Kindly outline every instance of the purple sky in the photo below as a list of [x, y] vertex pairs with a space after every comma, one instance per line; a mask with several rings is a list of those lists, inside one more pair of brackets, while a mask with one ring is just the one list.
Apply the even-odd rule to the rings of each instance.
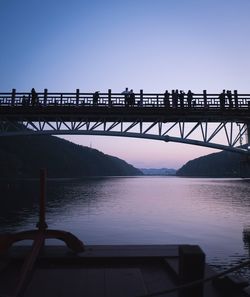
[[[237, 89], [241, 92], [249, 92], [250, 78], [249, 74], [250, 60], [250, 20], [249, 16], [250, 0], [183, 0], [116, 0], [112, 1], [56, 0], [0, 0], [0, 28], [1, 44], [0, 67], [0, 91], [5, 92], [15, 88], [19, 91], [28, 91], [33, 87], [40, 91], [47, 87], [51, 91], [73, 92], [77, 88], [84, 92], [105, 91], [110, 88], [117, 93], [126, 87], [133, 88], [136, 92], [143, 88], [147, 92], [162, 92], [176, 88], [186, 90], [191, 89], [195, 92], [201, 92], [204, 88], [211, 92], [218, 92], [224, 89]], [[215, 151], [210, 149], [185, 145], [155, 141], [122, 138], [82, 136], [67, 136], [71, 141], [96, 148], [106, 153], [120, 157], [138, 167], [172, 167], [177, 168], [190, 159]]]

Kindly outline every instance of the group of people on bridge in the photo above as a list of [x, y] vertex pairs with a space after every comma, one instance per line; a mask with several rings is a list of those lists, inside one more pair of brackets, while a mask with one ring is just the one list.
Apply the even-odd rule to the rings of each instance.
[[166, 108], [170, 108], [171, 107], [170, 98], [170, 94], [172, 99], [172, 106], [173, 108], [177, 108], [179, 106], [180, 108], [184, 108], [185, 104], [185, 95], [186, 95], [187, 105], [188, 108], [194, 107], [196, 103], [194, 98], [193, 97], [194, 93], [191, 92], [191, 90], [188, 90], [187, 94], [185, 94], [185, 92], [181, 90], [180, 89], [180, 93], [178, 89], [176, 90], [172, 90], [171, 94], [168, 91], [168, 90], [165, 91], [164, 96], [164, 105]]
[[125, 91], [122, 92], [123, 95], [124, 93], [125, 106], [134, 106], [136, 102], [135, 101], [135, 95], [133, 91], [133, 90], [132, 88], [129, 92], [128, 88], [126, 88]]
[[[167, 89], [164, 94], [164, 100], [163, 98], [164, 105], [166, 108], [170, 108], [171, 104], [170, 97], [172, 98], [172, 107], [175, 108], [179, 107], [184, 108], [185, 104], [184, 105], [185, 96], [186, 96], [187, 102], [187, 106], [190, 108], [195, 106], [195, 100], [193, 97], [194, 93], [190, 92], [192, 91], [190, 89], [186, 94], [182, 91], [174, 90], [173, 89], [171, 94], [170, 94]], [[124, 96], [125, 107], [131, 106], [135, 106], [136, 105], [136, 101], [135, 94], [132, 88], [130, 91], [127, 87], [121, 94], [125, 95]], [[98, 105], [99, 95], [99, 91], [97, 91], [93, 93], [93, 105]], [[139, 103], [139, 101], [137, 105], [141, 105]]]
[[[162, 94], [160, 98], [157, 94], [157, 103], [159, 98], [161, 99], [159, 106], [163, 106], [168, 109], [169, 108], [192, 108], [196, 106], [196, 98], [194, 98], [194, 93], [190, 90], [186, 93], [182, 90], [175, 89], [177, 90], [171, 90], [171, 94], [167, 89], [164, 94]], [[218, 99], [217, 97], [219, 107], [223, 109], [226, 105], [230, 108], [237, 107], [236, 97], [233, 103], [233, 96], [231, 90], [223, 90], [219, 95]], [[124, 95], [124, 107], [132, 107], [136, 105], [140, 106], [144, 106], [143, 101], [143, 95], [136, 103], [136, 98], [135, 94], [132, 88], [130, 91], [127, 87], [121, 94]], [[38, 95], [33, 87], [29, 96], [23, 95], [22, 100], [22, 106], [40, 106]], [[92, 103], [94, 107], [100, 104], [100, 98], [99, 91], [95, 91], [92, 96]], [[203, 106], [206, 106], [205, 102]], [[108, 105], [112, 105], [112, 103]]]
[[227, 97], [228, 101], [229, 108], [233, 108], [234, 104], [233, 106], [233, 101], [232, 92], [229, 90], [225, 91], [224, 89], [220, 94], [219, 96], [220, 106], [221, 108], [225, 108], [226, 100]]

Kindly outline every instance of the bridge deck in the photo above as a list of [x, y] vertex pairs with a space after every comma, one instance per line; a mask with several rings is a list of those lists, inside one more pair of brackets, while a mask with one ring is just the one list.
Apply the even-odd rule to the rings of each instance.
[[238, 94], [236, 90], [232, 93], [209, 94], [205, 91], [201, 94], [192, 94], [191, 98], [186, 94], [145, 94], [141, 89], [140, 93], [134, 94], [132, 99], [121, 93], [100, 93], [96, 94], [90, 93], [82, 93], [78, 90], [74, 93], [50, 93], [45, 89], [43, 93], [17, 93], [14, 88], [11, 93], [0, 93], [0, 136], [6, 136], [40, 134], [63, 135], [67, 134], [98, 135], [126, 137], [132, 137], [183, 143], [209, 147], [222, 150], [226, 150], [245, 154], [249, 154], [250, 124], [250, 94]]
[[21, 121], [27, 119], [33, 121], [43, 118], [49, 121], [53, 121], [59, 118], [64, 121], [82, 121], [86, 120], [91, 121], [117, 121], [121, 119], [124, 122], [129, 122], [137, 120], [146, 122], [161, 121], [169, 122], [183, 120], [181, 121], [195, 122], [201, 120], [212, 122], [227, 120], [229, 121], [250, 122], [250, 111], [249, 107], [225, 109], [219, 108], [200, 108], [196, 107], [192, 108], [176, 108], [154, 107], [128, 107], [120, 106], [122, 107], [92, 106], [45, 106], [24, 107], [20, 106], [0, 106], [0, 118], [3, 117], [16, 121]]
[[133, 99], [129, 99], [128, 95], [120, 93], [112, 93], [110, 89], [107, 93], [98, 93], [97, 98], [94, 93], [80, 93], [78, 88], [75, 93], [49, 93], [47, 89], [38, 93], [34, 91], [30, 93], [24, 92], [18, 93], [14, 88], [11, 93], [0, 93], [0, 121], [5, 117], [11, 117], [11, 120], [22, 121], [25, 117], [32, 121], [39, 119], [39, 117], [45, 117], [47, 121], [52, 121], [59, 117], [64, 121], [76, 121], [91, 120], [96, 121], [105, 119], [107, 121], [116, 121], [122, 118], [122, 121], [133, 121], [138, 120], [146, 122], [157, 121], [195, 121], [204, 119], [212, 122], [226, 120], [248, 122], [250, 117], [250, 94], [239, 94], [236, 90], [232, 93], [225, 93], [221, 98], [221, 94], [209, 94], [204, 90], [202, 94], [191, 94], [191, 98], [188, 94], [160, 93], [143, 93], [143, 89], [138, 93], [133, 93]]

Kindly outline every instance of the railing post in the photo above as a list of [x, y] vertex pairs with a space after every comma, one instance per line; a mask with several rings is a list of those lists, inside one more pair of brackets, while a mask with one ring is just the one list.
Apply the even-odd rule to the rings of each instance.
[[238, 95], [237, 90], [234, 90], [234, 98], [235, 104], [235, 108], [238, 108]]
[[111, 93], [111, 89], [108, 89], [108, 106], [111, 107], [112, 106]]
[[207, 102], [207, 91], [205, 90], [203, 90], [203, 94], [204, 104], [204, 108], [207, 108], [208, 107]]
[[[195, 245], [179, 245], [179, 276], [181, 285], [187, 284], [204, 278], [205, 262], [205, 255], [199, 246]], [[203, 297], [203, 284], [201, 284], [180, 290], [178, 297]]]
[[11, 106], [14, 106], [15, 104], [15, 103], [16, 89], [12, 89], [11, 103]]
[[76, 89], [76, 106], [80, 105], [79, 104], [79, 96], [80, 90], [78, 89]]
[[47, 99], [48, 89], [44, 89], [44, 106], [48, 105], [47, 104]]
[[139, 106], [143, 107], [143, 91], [141, 88], [140, 93], [140, 102]]

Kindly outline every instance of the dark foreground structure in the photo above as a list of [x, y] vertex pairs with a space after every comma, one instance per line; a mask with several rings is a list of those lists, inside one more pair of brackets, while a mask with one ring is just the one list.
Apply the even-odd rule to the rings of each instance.
[[215, 273], [210, 267], [205, 264], [205, 256], [198, 246], [155, 245], [149, 246], [86, 246], [84, 252], [76, 253], [64, 246], [48, 246], [42, 249], [35, 266], [30, 273], [22, 290], [17, 293], [17, 288], [21, 277], [20, 272], [30, 249], [26, 246], [12, 247], [7, 254], [2, 254], [0, 258], [0, 296], [51, 297], [59, 296], [64, 297], [69, 296], [104, 297], [168, 296], [193, 297], [246, 296], [250, 296], [248, 283], [228, 275], [219, 277]]

